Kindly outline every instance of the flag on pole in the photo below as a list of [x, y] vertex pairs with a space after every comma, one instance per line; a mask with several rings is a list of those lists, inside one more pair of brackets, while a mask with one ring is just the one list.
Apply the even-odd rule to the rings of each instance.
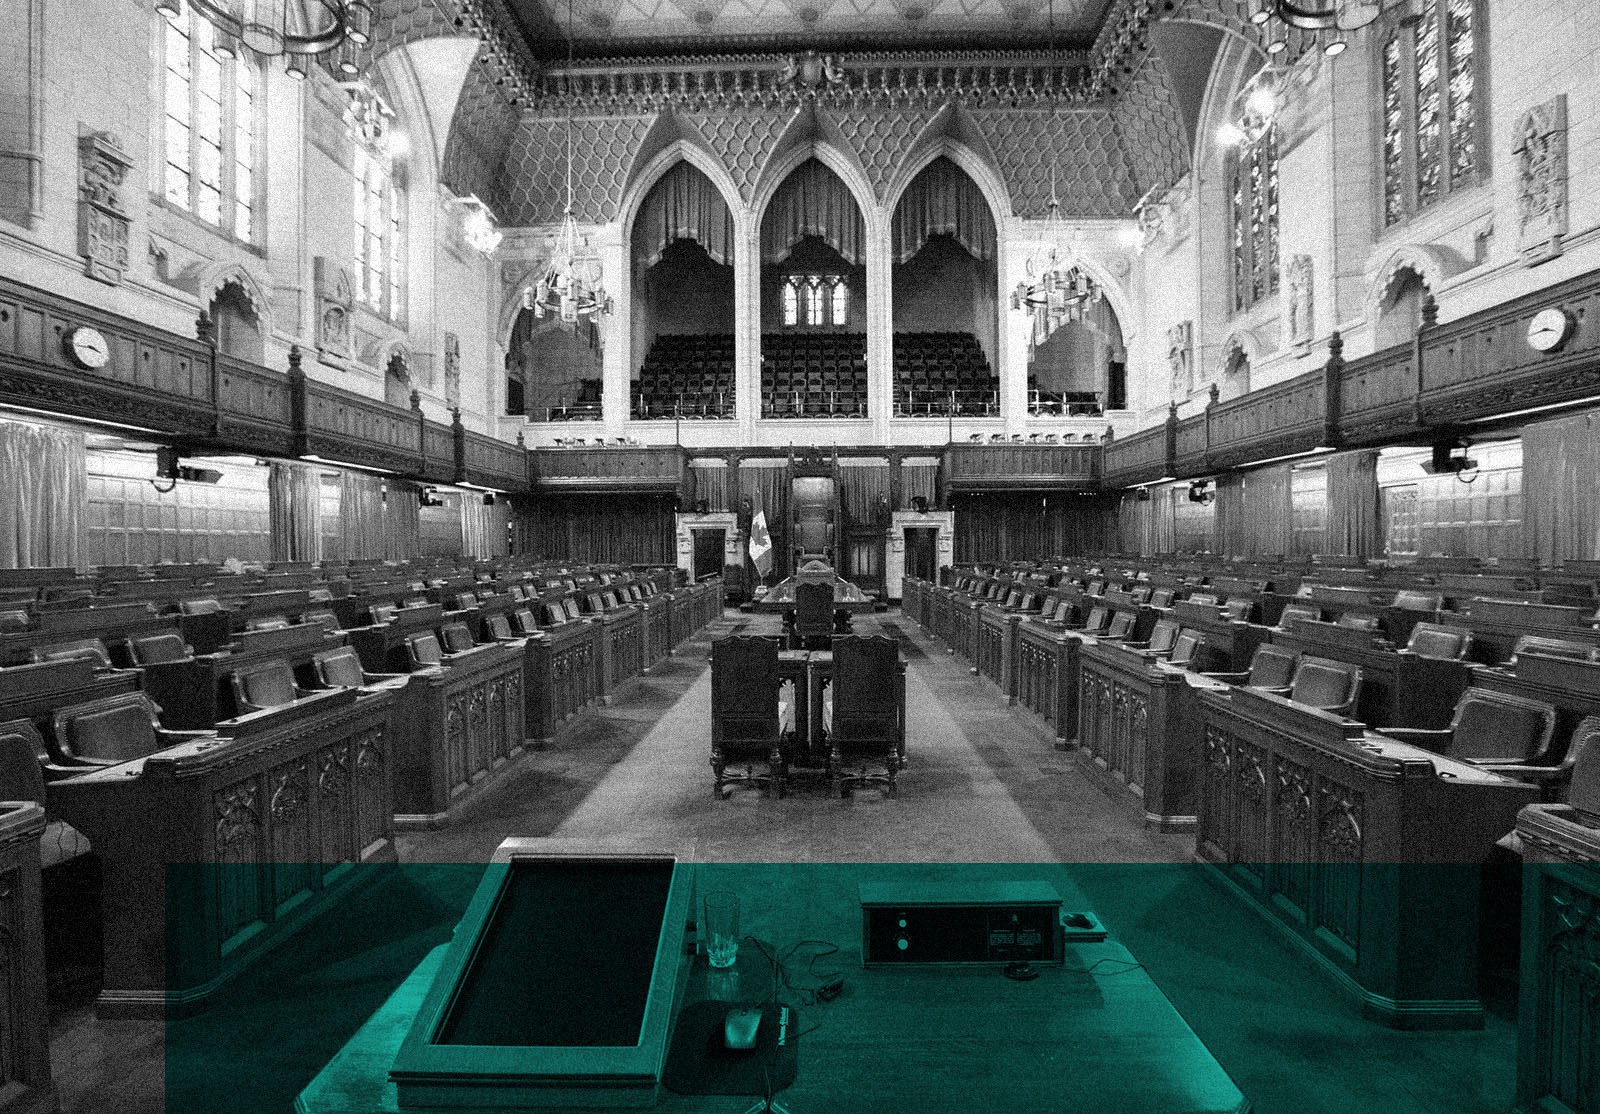
[[757, 512], [752, 519], [748, 547], [749, 555], [760, 576], [764, 578], [771, 572], [773, 565], [772, 544], [763, 510]]

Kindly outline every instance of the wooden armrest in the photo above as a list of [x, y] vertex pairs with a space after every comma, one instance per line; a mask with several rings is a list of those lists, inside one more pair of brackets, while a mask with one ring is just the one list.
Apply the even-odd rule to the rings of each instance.
[[156, 737], [166, 746], [172, 746], [184, 742], [212, 737], [215, 733], [208, 729], [174, 729], [156, 728]]
[[1512, 778], [1545, 782], [1565, 780], [1571, 769], [1563, 766], [1535, 766], [1509, 763], [1479, 762], [1473, 764], [1484, 770]]
[[1248, 671], [1240, 672], [1215, 672], [1201, 671], [1198, 676], [1222, 681], [1227, 683], [1243, 685], [1247, 682], [1250, 675]]
[[1377, 732], [1386, 737], [1424, 747], [1431, 750], [1444, 750], [1453, 739], [1453, 733], [1449, 728], [1433, 729], [1386, 727]]

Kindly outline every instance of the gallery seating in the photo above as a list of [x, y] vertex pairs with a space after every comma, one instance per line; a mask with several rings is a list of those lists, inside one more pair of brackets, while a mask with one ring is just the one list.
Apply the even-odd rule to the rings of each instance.
[[891, 797], [897, 796], [897, 776], [905, 753], [904, 678], [897, 640], [888, 637], [850, 635], [833, 639], [833, 676], [830, 701], [825, 702], [823, 716], [829, 744], [829, 770], [834, 793], [842, 796], [852, 785], [879, 785]]
[[[787, 769], [783, 753], [785, 736], [778, 640], [767, 637], [735, 635], [713, 640], [711, 652], [712, 711], [710, 764], [714, 775], [714, 794], [719, 800], [728, 796], [727, 786], [738, 784], [760, 787], [775, 797], [782, 797]], [[744, 773], [727, 774], [728, 764], [743, 765]]]
[[976, 337], [970, 333], [956, 332], [895, 333], [894, 344], [895, 413], [901, 416], [983, 416], [998, 413], [998, 376], [991, 368]]

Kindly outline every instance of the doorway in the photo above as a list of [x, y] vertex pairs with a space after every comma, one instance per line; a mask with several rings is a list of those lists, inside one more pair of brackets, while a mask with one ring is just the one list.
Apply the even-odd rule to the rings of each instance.
[[939, 531], [937, 527], [906, 527], [904, 531], [905, 549], [905, 575], [926, 581], [934, 581], [937, 571], [937, 540]]
[[706, 577], [723, 574], [726, 539], [726, 530], [721, 528], [696, 528], [691, 530], [693, 541], [693, 580], [697, 582]]

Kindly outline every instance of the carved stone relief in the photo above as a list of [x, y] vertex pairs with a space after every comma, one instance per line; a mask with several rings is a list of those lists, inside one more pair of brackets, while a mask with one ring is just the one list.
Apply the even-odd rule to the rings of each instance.
[[1568, 229], [1568, 182], [1566, 98], [1561, 94], [1524, 112], [1516, 127], [1514, 152], [1517, 166], [1518, 248], [1527, 264], [1533, 265], [1554, 258], [1562, 253], [1562, 240]]
[[1167, 334], [1169, 350], [1169, 366], [1171, 378], [1171, 397], [1175, 400], [1186, 399], [1193, 387], [1193, 362], [1194, 352], [1192, 320], [1185, 320], [1168, 329]]
[[460, 342], [457, 333], [445, 332], [443, 342], [444, 388], [447, 405], [452, 408], [460, 407]]
[[314, 258], [314, 287], [317, 307], [316, 320], [316, 343], [320, 354], [349, 359], [353, 355], [352, 332], [352, 314], [354, 306], [354, 283], [348, 270], [326, 257], [318, 256]]
[[1284, 294], [1286, 304], [1285, 312], [1289, 342], [1301, 355], [1308, 351], [1314, 331], [1313, 302], [1313, 262], [1310, 255], [1297, 254], [1290, 257], [1285, 271]]
[[79, 138], [79, 250], [86, 260], [86, 274], [108, 284], [119, 284], [130, 263], [130, 232], [133, 218], [123, 188], [133, 158], [123, 150], [119, 138], [107, 132], [88, 132]]

